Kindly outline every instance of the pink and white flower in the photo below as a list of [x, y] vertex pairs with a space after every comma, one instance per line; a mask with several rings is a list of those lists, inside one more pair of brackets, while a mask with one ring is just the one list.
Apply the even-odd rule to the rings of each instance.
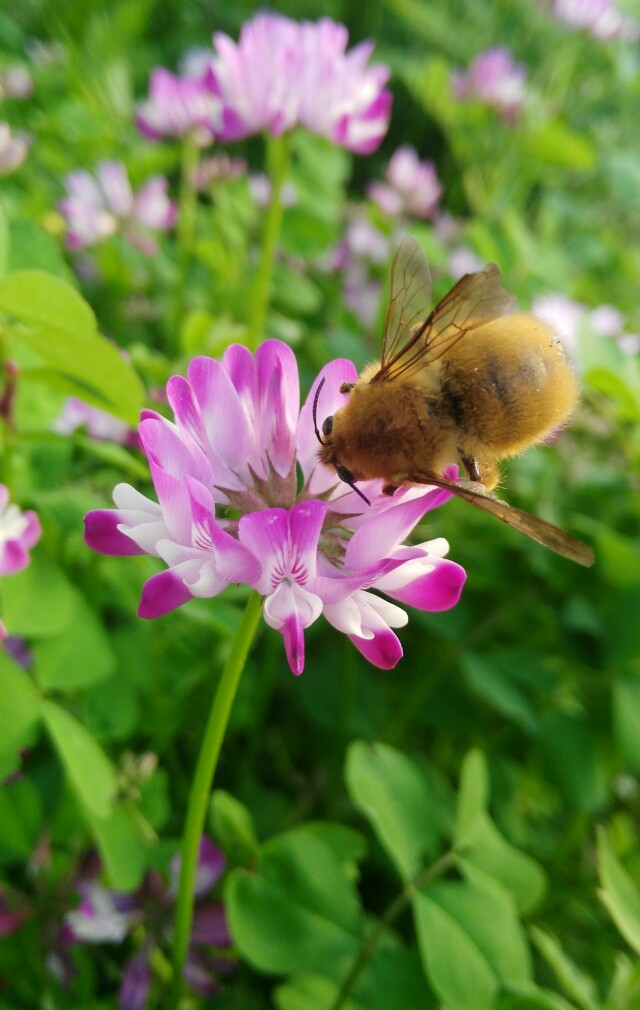
[[356, 374], [353, 364], [341, 358], [325, 366], [300, 410], [297, 362], [289, 346], [273, 340], [262, 344], [254, 356], [239, 344], [228, 348], [221, 361], [203, 357], [192, 360], [186, 376], [171, 377], [166, 391], [176, 421], [170, 421], [152, 411], [144, 411], [139, 428], [140, 443], [149, 460], [157, 503], [125, 484], [113, 491], [117, 510], [96, 510], [86, 516], [86, 542], [95, 550], [114, 555], [150, 554], [162, 559], [168, 567], [146, 581], [139, 609], [140, 617], [158, 617], [196, 597], [214, 597], [231, 583], [245, 582], [264, 596], [264, 621], [282, 633], [291, 670], [298, 675], [304, 667], [304, 631], [323, 613], [329, 622], [345, 633], [369, 661], [382, 668], [395, 666], [403, 652], [393, 629], [406, 624], [407, 614], [396, 604], [377, 595], [378, 590], [397, 602], [428, 610], [443, 610], [457, 603], [465, 577], [464, 569], [443, 557], [448, 547], [442, 539], [409, 547], [404, 541], [425, 513], [449, 498], [449, 492], [434, 488], [404, 488], [391, 499], [382, 494], [382, 481], [364, 483], [371, 507], [319, 462], [311, 408], [319, 381], [326, 379], [319, 405], [323, 417], [337, 410], [343, 399], [340, 383], [353, 381]]
[[199, 145], [203, 147], [212, 142], [223, 121], [221, 102], [211, 92], [205, 84], [206, 64], [199, 75], [176, 76], [164, 68], [156, 68], [151, 75], [149, 85], [149, 97], [137, 107], [136, 123], [141, 132], [151, 140], [158, 140], [166, 136], [181, 137], [188, 133], [192, 134]]
[[624, 14], [613, 0], [554, 0], [552, 7], [552, 15], [560, 22], [572, 28], [583, 29], [600, 41], [607, 41], [617, 38], [622, 38], [633, 42], [640, 34], [640, 22]]
[[421, 161], [415, 149], [410, 145], [403, 145], [394, 152], [385, 171], [385, 182], [375, 181], [368, 186], [368, 194], [384, 213], [392, 217], [403, 215], [420, 218], [432, 218], [436, 211], [443, 190], [438, 180], [435, 165], [430, 161]]
[[30, 561], [29, 552], [41, 537], [41, 528], [39, 519], [34, 510], [23, 511], [14, 503], [9, 503], [9, 491], [4, 484], [0, 484], [0, 576], [15, 574], [26, 568]]
[[148, 230], [167, 230], [173, 225], [176, 215], [176, 206], [167, 196], [168, 181], [162, 176], [153, 176], [134, 194], [126, 170], [122, 162], [106, 161], [99, 164], [95, 177], [85, 170], [75, 170], [65, 177], [67, 196], [59, 203], [59, 209], [67, 221], [67, 245], [73, 252], [95, 245], [119, 231], [146, 254], [152, 255], [156, 250], [156, 245]]
[[502, 114], [506, 121], [511, 123], [515, 121], [526, 96], [526, 69], [522, 64], [515, 62], [509, 50], [505, 47], [493, 47], [479, 54], [472, 62], [466, 72], [455, 70], [452, 76], [452, 85], [455, 96], [462, 100], [474, 99], [492, 106]]
[[66, 400], [61, 413], [55, 421], [52, 427], [55, 432], [62, 435], [69, 435], [81, 429], [85, 431], [89, 437], [97, 441], [109, 441], [125, 445], [131, 444], [133, 434], [132, 430], [126, 422], [110, 413], [88, 403], [76, 397], [70, 396]]
[[242, 26], [238, 43], [221, 33], [214, 34], [215, 55], [208, 71], [209, 87], [224, 107], [225, 123], [218, 137], [224, 141], [236, 140], [263, 131], [278, 136], [299, 124], [356, 153], [369, 153], [377, 148], [387, 129], [392, 97], [384, 88], [389, 76], [389, 70], [381, 64], [368, 65], [374, 44], [362, 42], [347, 53], [348, 33], [346, 27], [325, 17], [315, 22], [297, 22], [283, 15], [262, 12]]

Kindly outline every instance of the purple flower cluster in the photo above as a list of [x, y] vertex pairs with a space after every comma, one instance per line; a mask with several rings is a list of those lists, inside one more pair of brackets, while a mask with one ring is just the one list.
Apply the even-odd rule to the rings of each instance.
[[264, 596], [264, 620], [283, 635], [289, 666], [298, 675], [304, 667], [304, 631], [321, 615], [346, 635], [369, 661], [388, 670], [402, 657], [402, 648], [394, 630], [409, 620], [398, 602], [434, 612], [456, 604], [465, 578], [464, 569], [443, 557], [449, 547], [442, 538], [410, 547], [403, 542], [424, 513], [448, 499], [450, 493], [434, 488], [405, 488], [391, 498], [384, 496], [380, 480], [364, 484], [371, 508], [318, 461], [312, 414], [313, 397], [320, 381], [326, 379], [319, 406], [322, 417], [334, 413], [343, 400], [339, 385], [356, 379], [354, 364], [340, 358], [325, 366], [300, 410], [298, 366], [290, 347], [273, 340], [263, 343], [254, 356], [242, 345], [229, 346], [221, 362], [202, 356], [191, 361], [187, 377], [171, 377], [166, 392], [176, 421], [170, 421], [153, 411], [143, 411], [138, 437], [148, 458], [158, 502], [151, 500], [127, 484], [119, 484], [113, 492], [117, 510], [95, 510], [86, 516], [86, 541], [91, 548], [112, 555], [151, 554], [167, 565], [144, 585], [138, 614], [147, 618], [158, 617], [196, 597], [214, 597], [231, 583], [246, 583]]
[[201, 53], [182, 78], [160, 68], [151, 75], [149, 99], [138, 108], [138, 127], [151, 139], [194, 132], [204, 144], [213, 138], [229, 143], [263, 131], [276, 137], [300, 125], [354, 152], [366, 154], [376, 149], [387, 130], [392, 98], [384, 87], [390, 72], [382, 65], [368, 65], [374, 44], [365, 41], [347, 52], [348, 29], [326, 17], [316, 22], [297, 22], [281, 14], [261, 13], [242, 26], [238, 43], [222, 33], [214, 34], [214, 47], [208, 59]]
[[167, 195], [168, 182], [163, 176], [153, 176], [134, 194], [124, 165], [114, 161], [105, 161], [98, 166], [95, 177], [82, 169], [67, 174], [65, 181], [67, 195], [59, 204], [60, 211], [66, 219], [68, 228], [66, 238], [69, 249], [76, 251], [94, 245], [119, 231], [146, 254], [151, 255], [157, 250], [149, 230], [166, 230], [173, 225], [177, 209]]
[[[143, 937], [141, 945], [125, 964], [118, 1002], [121, 1010], [142, 1010], [147, 1004], [151, 982], [153, 949], [165, 946], [170, 937], [180, 864], [179, 856], [172, 859], [169, 884], [157, 873], [149, 872], [139, 890], [132, 896], [108, 890], [94, 877], [82, 880], [77, 885], [81, 900], [79, 905], [65, 916], [65, 938], [67, 944], [121, 943], [131, 932]], [[209, 996], [220, 988], [217, 973], [228, 972], [236, 964], [224, 951], [232, 945], [223, 905], [208, 896], [225, 869], [225, 854], [204, 835], [200, 844], [195, 887], [196, 904], [189, 952], [185, 968], [185, 977], [193, 989], [202, 996]]]

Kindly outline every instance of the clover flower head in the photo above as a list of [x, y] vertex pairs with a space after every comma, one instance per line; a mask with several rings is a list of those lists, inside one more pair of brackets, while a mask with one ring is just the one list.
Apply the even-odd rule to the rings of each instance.
[[176, 214], [175, 204], [167, 197], [167, 180], [161, 176], [153, 176], [134, 194], [124, 164], [114, 161], [106, 161], [99, 164], [95, 177], [85, 170], [75, 170], [65, 177], [67, 195], [59, 204], [59, 209], [67, 222], [66, 244], [74, 252], [97, 244], [120, 230], [130, 242], [151, 256], [157, 249], [148, 230], [167, 230], [173, 225]]
[[507, 47], [493, 47], [479, 54], [472, 62], [466, 72], [456, 70], [452, 76], [452, 85], [455, 96], [462, 100], [474, 99], [495, 107], [509, 124], [514, 122], [524, 101], [526, 93], [526, 68], [515, 61]]
[[29, 552], [41, 537], [41, 527], [37, 514], [32, 510], [22, 511], [16, 504], [9, 501], [9, 492], [4, 484], [0, 484], [0, 576], [15, 574], [26, 568], [30, 561]]
[[343, 399], [339, 386], [356, 378], [355, 366], [342, 358], [325, 366], [300, 410], [298, 366], [290, 347], [272, 339], [261, 345], [254, 356], [240, 344], [228, 347], [221, 361], [199, 356], [191, 362], [186, 376], [171, 377], [166, 390], [175, 421], [145, 410], [139, 428], [140, 443], [149, 460], [157, 502], [128, 485], [119, 485], [113, 492], [117, 510], [95, 510], [86, 516], [86, 542], [95, 550], [114, 555], [151, 554], [167, 565], [144, 585], [138, 615], [157, 618], [194, 597], [214, 597], [232, 583], [246, 583], [264, 596], [264, 620], [282, 634], [291, 671], [301, 674], [304, 664], [304, 630], [322, 615], [349, 638], [366, 658], [383, 669], [396, 665], [403, 651], [393, 630], [407, 622], [407, 616], [400, 606], [373, 593], [378, 590], [395, 601], [428, 610], [442, 610], [457, 603], [465, 577], [464, 569], [443, 557], [448, 545], [441, 539], [410, 547], [403, 542], [425, 513], [448, 498], [450, 493], [436, 488], [404, 488], [391, 499], [382, 494], [382, 481], [364, 483], [371, 508], [331, 470], [318, 464], [312, 407], [319, 381], [326, 379], [319, 406], [325, 416], [337, 410]]
[[156, 68], [151, 75], [149, 85], [149, 97], [137, 107], [136, 122], [139, 129], [148, 139], [159, 140], [166, 136], [181, 137], [189, 133], [194, 137], [199, 146], [204, 147], [211, 143], [222, 124], [222, 110], [220, 102], [205, 84], [206, 63], [199, 74], [178, 76], [163, 68]]
[[403, 215], [419, 218], [433, 218], [443, 191], [438, 179], [434, 164], [430, 161], [421, 161], [415, 149], [410, 145], [403, 145], [396, 150], [390, 160], [385, 173], [385, 181], [375, 181], [368, 186], [368, 194], [384, 213], [392, 217]]
[[572, 28], [584, 30], [600, 41], [607, 41], [617, 38], [622, 38], [632, 42], [640, 36], [640, 22], [624, 14], [613, 0], [553, 0], [552, 13], [556, 20]]
[[278, 137], [298, 124], [356, 153], [369, 153], [377, 148], [387, 129], [392, 96], [384, 87], [389, 75], [388, 69], [380, 64], [368, 65], [373, 46], [365, 41], [347, 52], [348, 35], [346, 27], [325, 17], [315, 22], [297, 22], [281, 14], [261, 13], [242, 26], [238, 43], [221, 33], [214, 34], [215, 55], [208, 71], [209, 87], [224, 107], [225, 123], [218, 137], [224, 141], [236, 140], [262, 131]]

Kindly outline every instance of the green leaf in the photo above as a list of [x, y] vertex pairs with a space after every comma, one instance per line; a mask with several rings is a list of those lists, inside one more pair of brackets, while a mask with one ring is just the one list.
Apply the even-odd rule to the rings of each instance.
[[508, 986], [498, 996], [491, 1010], [576, 1010], [576, 1006], [554, 992], [539, 987], [532, 983], [526, 986]]
[[3, 619], [13, 634], [33, 638], [52, 635], [64, 629], [69, 624], [73, 610], [76, 592], [60, 569], [41, 554], [35, 553], [28, 567], [11, 578], [2, 591]]
[[64, 691], [73, 691], [105, 679], [115, 668], [116, 660], [107, 635], [95, 612], [85, 601], [81, 593], [73, 589], [73, 609], [70, 622], [59, 635], [48, 637], [36, 643], [34, 650], [37, 681], [44, 690], [56, 689]]
[[97, 332], [95, 317], [89, 305], [68, 283], [42, 271], [30, 270], [13, 273], [0, 280], [0, 311], [22, 325], [13, 329], [13, 338], [25, 342], [51, 367], [76, 382], [77, 396], [126, 420], [132, 425], [136, 425], [143, 398], [143, 388], [139, 377], [117, 349]]
[[0, 791], [0, 851], [4, 851], [14, 858], [18, 857], [26, 861], [34, 852], [41, 835], [43, 826], [43, 813], [40, 795], [34, 784], [25, 777], [11, 783], [5, 783]]
[[598, 749], [592, 725], [582, 712], [566, 712], [555, 708], [545, 719], [543, 726], [543, 741], [550, 773], [560, 786], [569, 802], [577, 809], [584, 812], [594, 812], [606, 801], [607, 793], [602, 770], [598, 760]]
[[133, 890], [140, 884], [146, 868], [149, 845], [143, 836], [139, 820], [135, 818], [134, 813], [120, 804], [115, 804], [106, 817], [96, 817], [89, 813], [88, 820], [99, 850], [103, 867], [110, 886], [117, 890], [129, 892]]
[[592, 144], [585, 133], [576, 133], [557, 120], [546, 123], [534, 133], [530, 133], [525, 139], [523, 155], [535, 164], [543, 165], [547, 164], [569, 168], [576, 171], [591, 169], [596, 162], [596, 153]]
[[424, 775], [412, 761], [400, 752], [384, 744], [354, 742], [348, 750], [345, 773], [347, 787], [353, 801], [369, 820], [384, 847], [404, 880], [412, 880], [424, 864], [424, 857], [435, 852], [441, 835], [437, 805], [428, 786]]
[[593, 980], [578, 968], [567, 956], [556, 938], [536, 927], [531, 927], [530, 932], [538, 951], [554, 973], [563, 990], [577, 1005], [585, 1010], [598, 1010], [598, 1002], [596, 986]]
[[502, 985], [521, 985], [531, 982], [531, 966], [527, 944], [510, 898], [498, 885], [439, 882], [416, 894], [413, 904], [419, 946], [425, 971], [433, 987], [442, 1000], [454, 1010], [489, 1010], [496, 994]]
[[263, 846], [259, 869], [255, 872], [237, 868], [229, 875], [225, 891], [225, 904], [233, 937], [242, 955], [252, 964], [263, 971], [275, 973], [313, 973], [340, 980], [350, 968], [359, 949], [364, 929], [364, 920], [355, 888], [333, 851], [304, 828], [299, 828], [272, 839]]
[[52, 701], [48, 700], [42, 703], [42, 715], [48, 732], [68, 775], [71, 786], [84, 807], [95, 817], [104, 818], [110, 814], [117, 784], [113, 769], [103, 750], [82, 725], [68, 712]]
[[514, 673], [514, 664], [509, 664], [507, 651], [498, 651], [485, 656], [474, 652], [465, 652], [461, 660], [466, 679], [475, 692], [500, 713], [510, 719], [530, 735], [539, 733], [539, 725], [534, 708]]
[[601, 888], [599, 895], [620, 932], [636, 953], [640, 953], [640, 892], [637, 882], [632, 879], [620, 862], [604, 829], [598, 831], [598, 859]]
[[633, 770], [640, 771], [640, 679], [632, 677], [625, 678], [617, 677], [612, 686], [612, 701], [613, 721], [615, 737], [624, 756]]
[[[338, 986], [328, 979], [315, 975], [301, 975], [291, 982], [276, 988], [274, 996], [275, 1006], [280, 1010], [332, 1010], [336, 1000], [339, 990]], [[349, 998], [341, 1004], [341, 1010], [368, 1010], [363, 1004]]]
[[247, 865], [257, 858], [259, 846], [252, 817], [248, 809], [228, 792], [218, 789], [213, 792], [211, 803], [211, 817], [214, 835], [219, 842], [232, 865]]
[[462, 767], [457, 820], [454, 838], [460, 864], [469, 879], [479, 880], [478, 871], [501, 884], [513, 897], [520, 912], [527, 913], [538, 905], [546, 889], [546, 877], [543, 870], [531, 857], [515, 848], [501, 835], [485, 808], [488, 798], [488, 779], [485, 759], [480, 751], [474, 750], [468, 755]]
[[0, 755], [9, 762], [6, 768], [2, 768], [3, 777], [13, 769], [20, 749], [29, 742], [32, 730], [40, 716], [40, 698], [37, 690], [30, 677], [4, 650], [0, 649]]

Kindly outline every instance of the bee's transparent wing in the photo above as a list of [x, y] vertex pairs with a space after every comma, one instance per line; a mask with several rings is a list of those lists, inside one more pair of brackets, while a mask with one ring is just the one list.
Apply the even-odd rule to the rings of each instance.
[[463, 276], [421, 324], [419, 304], [421, 291], [427, 290], [425, 276], [430, 290], [430, 274], [421, 248], [415, 239], [405, 239], [400, 246], [393, 263], [391, 277], [391, 299], [387, 314], [380, 371], [376, 375], [373, 381], [386, 380], [408, 375], [445, 355], [455, 343], [479, 327], [511, 310], [515, 299], [503, 288], [500, 272], [494, 264], [490, 264], [481, 271]]
[[499, 499], [481, 484], [470, 481], [457, 482], [429, 472], [425, 472], [406, 478], [414, 483], [429, 484], [448, 489], [455, 495], [475, 506], [493, 515], [513, 528], [558, 554], [583, 566], [589, 567], [596, 561], [592, 548], [562, 529], [536, 516], [511, 506]]
[[406, 354], [412, 354], [419, 339], [417, 335], [426, 316], [431, 296], [432, 283], [430, 270], [419, 241], [409, 235], [402, 240], [394, 257], [391, 269], [390, 296], [387, 309], [382, 343], [381, 364], [381, 372], [387, 371]]

